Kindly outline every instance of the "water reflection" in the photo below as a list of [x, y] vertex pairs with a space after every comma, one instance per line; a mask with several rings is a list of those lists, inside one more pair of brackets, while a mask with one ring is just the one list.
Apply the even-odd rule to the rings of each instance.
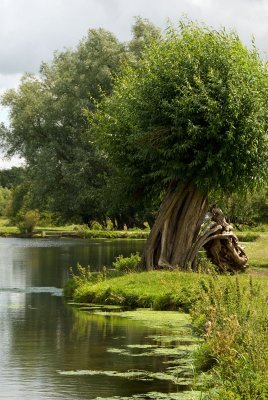
[[165, 362], [171, 359], [167, 355], [145, 357], [141, 356], [132, 357], [108, 351], [113, 348], [123, 348], [134, 345], [132, 351], [135, 352], [135, 345], [155, 345], [153, 337], [165, 333], [157, 329], [152, 329], [136, 321], [109, 315], [97, 315], [85, 313], [66, 305], [62, 297], [56, 296], [55, 287], [61, 287], [68, 274], [68, 266], [75, 266], [78, 260], [82, 265], [90, 264], [96, 268], [103, 264], [109, 265], [115, 256], [141, 250], [143, 241], [104, 241], [56, 240], [36, 240], [0, 239], [0, 388], [0, 399], [50, 400], [59, 399], [95, 399], [99, 396], [107, 399], [113, 396], [130, 396], [136, 393], [146, 393], [152, 391], [168, 392], [177, 390], [173, 382], [157, 380], [144, 381], [130, 380], [120, 377], [80, 375], [62, 375], [57, 371], [90, 370], [113, 371], [124, 372], [130, 370], [160, 371], [166, 368]]
[[87, 315], [75, 311], [71, 308], [64, 305], [61, 298], [42, 293], [37, 294], [13, 293], [6, 294], [0, 293], [1, 307], [0, 311], [1, 321], [0, 339], [1, 343], [1, 362], [0, 375], [1, 393], [0, 398], [7, 399], [33, 398], [38, 399], [52, 399], [56, 398], [93, 399], [99, 396], [108, 397], [114, 395], [130, 395], [134, 393], [142, 393], [152, 390], [160, 389], [166, 392], [175, 387], [172, 383], [160, 382], [131, 382], [121, 378], [101, 376], [67, 376], [61, 375], [56, 371], [83, 370], [113, 370], [118, 371], [141, 370], [157, 371], [165, 357], [125, 357], [119, 354], [108, 353], [108, 349], [115, 346], [122, 346], [126, 344], [148, 344], [146, 337], [152, 334], [154, 330], [142, 326], [139, 322], [115, 317], [107, 317], [96, 315]]
[[16, 287], [20, 288], [28, 286], [51, 286], [62, 287], [64, 282], [68, 278], [70, 266], [75, 268], [78, 262], [84, 266], [90, 265], [93, 271], [104, 265], [109, 266], [118, 254], [128, 255], [132, 252], [142, 251], [144, 244], [144, 240], [129, 240], [123, 239], [111, 240], [91, 239], [93, 240], [71, 239], [30, 239], [0, 238], [0, 251], [1, 255], [0, 266], [0, 287]]

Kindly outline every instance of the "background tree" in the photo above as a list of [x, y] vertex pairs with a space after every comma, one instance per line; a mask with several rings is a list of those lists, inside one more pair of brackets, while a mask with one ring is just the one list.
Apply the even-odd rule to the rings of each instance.
[[[80, 42], [76, 49], [56, 52], [51, 63], [42, 63], [39, 76], [25, 74], [18, 89], [7, 91], [2, 98], [2, 104], [10, 108], [10, 128], [2, 127], [1, 131], [9, 156], [18, 153], [27, 161], [27, 181], [31, 182], [31, 201], [27, 200], [30, 208], [46, 209], [56, 212], [60, 212], [68, 219], [79, 215], [86, 224], [93, 219], [104, 222], [110, 209], [114, 218], [121, 220], [120, 225], [127, 223], [126, 214], [133, 218], [136, 212], [130, 200], [124, 195], [125, 189], [119, 194], [122, 187], [116, 170], [111, 164], [104, 153], [97, 148], [88, 131], [88, 122], [85, 116], [85, 109], [94, 112], [96, 104], [103, 95], [111, 95], [114, 77], [120, 73], [122, 62], [129, 58], [133, 64], [140, 58], [149, 37], [159, 35], [159, 30], [148, 21], [137, 18], [133, 27], [133, 36], [130, 42], [125, 44], [120, 43], [113, 34], [102, 29], [89, 30], [87, 37]], [[107, 194], [106, 187], [111, 187], [115, 183], [118, 187]], [[116, 211], [115, 204], [119, 207]], [[113, 193], [115, 198], [110, 197]]]
[[103, 186], [103, 178], [108, 172], [107, 161], [90, 140], [87, 131], [87, 123], [84, 113], [84, 109], [93, 110], [95, 101], [104, 93], [109, 94], [112, 88], [112, 76], [119, 72], [121, 62], [125, 55], [125, 48], [111, 33], [101, 30], [90, 30], [87, 36], [74, 51], [68, 50], [61, 53], [56, 53], [51, 64], [43, 64], [40, 71], [40, 76], [25, 75], [17, 91], [13, 90], [6, 92], [3, 98], [3, 104], [10, 108], [11, 128], [4, 134], [9, 154], [18, 153], [26, 159], [28, 168], [28, 177], [32, 182], [33, 197], [40, 207], [49, 208], [54, 211], [61, 211], [67, 218], [79, 214], [86, 223], [98, 212], [98, 189]]
[[215, 221], [204, 231], [200, 231], [208, 206], [208, 195], [212, 190], [227, 193], [252, 188], [267, 178], [267, 64], [261, 60], [256, 49], [248, 50], [234, 32], [218, 31], [189, 22], [181, 23], [178, 30], [170, 28], [162, 40], [156, 40], [151, 43], [139, 64], [125, 66], [123, 73], [117, 80], [112, 96], [107, 98], [101, 103], [97, 114], [90, 119], [95, 131], [102, 136], [102, 145], [116, 164], [134, 182], [150, 191], [162, 193], [163, 199], [156, 221], [151, 231], [144, 254], [144, 265], [149, 269], [156, 267], [194, 266], [198, 249], [210, 240], [213, 245], [208, 251], [215, 254], [214, 260], [222, 269], [231, 264], [231, 270], [243, 268], [248, 260], [222, 216], [214, 212]]
[[230, 196], [226, 195], [217, 196], [215, 199], [216, 203], [220, 206], [226, 216], [226, 218], [230, 223], [234, 224], [237, 229], [241, 229], [241, 227], [246, 226], [255, 226], [259, 224], [268, 224], [268, 190], [264, 187], [252, 192], [243, 194], [235, 193]]
[[11, 201], [12, 197], [12, 191], [6, 187], [1, 187], [0, 185], [0, 215], [1, 217], [6, 216], [8, 211], [8, 207]]
[[11, 167], [13, 168], [0, 170], [0, 185], [1, 187], [11, 189], [22, 183], [25, 177], [25, 169], [22, 167]]

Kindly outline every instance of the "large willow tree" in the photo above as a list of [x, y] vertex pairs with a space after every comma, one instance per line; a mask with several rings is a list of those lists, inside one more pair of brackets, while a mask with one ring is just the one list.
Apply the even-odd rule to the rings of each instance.
[[210, 254], [215, 263], [222, 267], [232, 264], [232, 270], [243, 269], [247, 259], [223, 217], [216, 211], [214, 221], [205, 229], [202, 224], [208, 209], [208, 196], [211, 191], [219, 191], [225, 193], [248, 189], [260, 184], [267, 174], [267, 128], [268, 116], [267, 101], [268, 95], [267, 64], [262, 61], [255, 47], [251, 50], [245, 47], [234, 32], [218, 31], [186, 21], [180, 24], [179, 29], [169, 28], [162, 39], [153, 41], [148, 47], [143, 59], [138, 65], [129, 64], [124, 67], [122, 75], [116, 81], [112, 96], [104, 98], [95, 117], [94, 130], [102, 139], [102, 143], [116, 164], [132, 179], [155, 193], [156, 188], [164, 194], [162, 204], [148, 240], [144, 255], [144, 265], [146, 269], [195, 265], [198, 250], [204, 245], [209, 251], [209, 242], [213, 243]]

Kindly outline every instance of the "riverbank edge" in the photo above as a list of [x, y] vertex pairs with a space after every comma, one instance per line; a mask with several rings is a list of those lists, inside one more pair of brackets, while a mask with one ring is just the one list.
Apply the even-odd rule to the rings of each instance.
[[[51, 226], [45, 227], [38, 227], [34, 229], [33, 233], [27, 235], [19, 232], [19, 229], [15, 226], [5, 226], [1, 225], [0, 228], [0, 237], [8, 237], [23, 238], [27, 237], [38, 238], [44, 238], [65, 237], [85, 239], [87, 238], [112, 239], [125, 239], [147, 239], [150, 233], [150, 229], [143, 230], [139, 229], [123, 230], [113, 230], [109, 229], [105, 230], [91, 229], [80, 226], [74, 226], [71, 230], [68, 226], [66, 227], [55, 227]], [[236, 232], [236, 233], [240, 242], [254, 242], [262, 237], [263, 232], [247, 231], [243, 232]]]
[[64, 238], [93, 239], [147, 239], [149, 235], [149, 231], [104, 231], [100, 230], [76, 231], [53, 230], [45, 229], [39, 229], [34, 231], [33, 234], [28, 235], [22, 234], [15, 228], [5, 229], [1, 228], [0, 231], [0, 237], [19, 238]]
[[[216, 387], [205, 395], [207, 399], [261, 399], [267, 398], [268, 382], [267, 374], [268, 370], [267, 333], [264, 328], [268, 315], [267, 308], [268, 282], [261, 279], [245, 275], [237, 276], [214, 276], [189, 272], [173, 271], [153, 271], [149, 272], [132, 273], [112, 278], [101, 274], [88, 279], [81, 277], [74, 278], [67, 283], [64, 290], [65, 295], [71, 296], [74, 302], [85, 304], [91, 303], [109, 305], [117, 305], [130, 307], [149, 308], [156, 310], [178, 310], [190, 313], [194, 332], [204, 339], [204, 343], [198, 349], [195, 356], [195, 365], [197, 376], [201, 377], [206, 391], [212, 386]], [[245, 368], [249, 370], [245, 376]]]

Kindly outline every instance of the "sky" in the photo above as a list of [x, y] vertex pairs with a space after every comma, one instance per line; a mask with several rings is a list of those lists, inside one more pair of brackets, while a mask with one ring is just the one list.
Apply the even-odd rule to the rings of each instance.
[[[268, 0], [0, 0], [0, 96], [6, 89], [18, 87], [21, 77], [25, 72], [38, 73], [39, 68], [42, 61], [48, 62], [52, 59], [54, 51], [69, 48], [75, 48], [79, 42], [87, 33], [88, 29], [101, 27], [112, 32], [122, 41], [127, 41], [131, 35], [131, 26], [136, 15], [147, 18], [164, 30], [168, 21], [174, 23], [185, 16], [191, 19], [203, 22], [208, 25], [218, 28], [223, 26], [229, 29], [235, 29], [244, 43], [250, 45], [252, 36], [255, 37], [256, 45], [266, 58], [268, 53]], [[0, 168], [7, 168], [13, 165], [17, 165], [21, 162], [17, 157], [10, 160], [5, 160], [0, 148]], [[0, 106], [0, 122], [8, 123], [8, 110]]]

